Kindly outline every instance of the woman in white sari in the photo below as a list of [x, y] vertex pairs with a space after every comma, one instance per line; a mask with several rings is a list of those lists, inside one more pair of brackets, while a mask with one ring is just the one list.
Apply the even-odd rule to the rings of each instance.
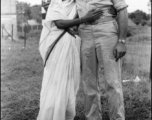
[[73, 120], [75, 115], [75, 101], [77, 92], [79, 87], [80, 73], [80, 46], [81, 40], [78, 35], [74, 35], [73, 33], [69, 32], [69, 28], [73, 27], [86, 22], [91, 22], [98, 18], [102, 14], [101, 11], [93, 10], [89, 11], [85, 17], [78, 19], [74, 19], [77, 14], [76, 5], [74, 0], [64, 0], [66, 1], [58, 0], [51, 0], [51, 2], [47, 12], [46, 19], [44, 23], [39, 45], [39, 50], [45, 66], [44, 67], [42, 86], [40, 97], [40, 108], [37, 120]]

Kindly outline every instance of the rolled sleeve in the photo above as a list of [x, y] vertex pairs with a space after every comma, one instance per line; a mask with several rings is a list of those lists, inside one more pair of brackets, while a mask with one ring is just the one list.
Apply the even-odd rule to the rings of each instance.
[[116, 11], [120, 11], [120, 10], [128, 7], [128, 6], [125, 1], [126, 0], [112, 0], [115, 8], [118, 10]]

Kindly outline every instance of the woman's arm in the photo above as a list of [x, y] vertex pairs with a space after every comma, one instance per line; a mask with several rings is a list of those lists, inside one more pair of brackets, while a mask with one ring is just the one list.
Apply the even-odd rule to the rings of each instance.
[[59, 20], [55, 21], [55, 25], [60, 29], [66, 29], [70, 28], [74, 26], [78, 26], [79, 24], [84, 23], [82, 21], [84, 20], [81, 21], [78, 17], [77, 19], [71, 20]]
[[85, 16], [81, 18], [77, 18], [72, 20], [59, 20], [55, 21], [55, 25], [60, 29], [67, 29], [74, 26], [77, 26], [83, 23], [87, 22], [91, 22], [95, 21], [95, 20], [100, 18], [102, 14], [102, 11], [101, 10], [97, 10], [93, 9], [94, 10], [89, 11]]

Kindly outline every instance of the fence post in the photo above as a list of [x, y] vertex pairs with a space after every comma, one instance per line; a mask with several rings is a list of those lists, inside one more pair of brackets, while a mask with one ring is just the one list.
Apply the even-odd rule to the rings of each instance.
[[24, 49], [26, 46], [26, 25], [25, 23], [24, 30]]
[[150, 77], [149, 75], [151, 81], [151, 57], [150, 59]]
[[2, 39], [4, 37], [3, 32], [3, 24], [2, 27]]
[[13, 23], [12, 25], [12, 43], [13, 41]]

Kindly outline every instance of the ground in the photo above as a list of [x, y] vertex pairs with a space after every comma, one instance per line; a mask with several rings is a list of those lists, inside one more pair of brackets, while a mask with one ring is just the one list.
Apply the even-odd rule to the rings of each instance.
[[41, 85], [43, 68], [42, 63], [38, 50], [38, 37], [37, 39], [33, 39], [27, 40], [27, 45], [25, 49], [23, 49], [24, 43], [23, 41], [20, 41], [12, 43], [11, 40], [2, 40], [1, 43], [1, 51], [2, 49], [1, 56], [1, 94], [2, 92], [1, 99], [2, 114], [1, 118], [4, 120], [34, 120], [38, 111], [39, 100], [39, 96]]
[[[1, 119], [4, 120], [36, 120], [39, 108], [39, 103], [41, 84], [42, 83], [43, 67], [42, 60], [39, 53], [38, 48], [40, 31], [39, 31], [35, 33], [31, 33], [28, 37], [26, 47], [27, 48], [23, 48], [24, 44], [24, 42], [22, 39], [16, 42], [12, 42], [12, 41], [8, 39], [6, 40], [2, 39], [1, 42]], [[151, 83], [147, 82], [138, 86], [138, 85], [131, 84], [124, 85], [125, 87], [124, 91], [125, 99], [125, 106], [127, 115], [127, 119], [125, 120], [150, 120], [151, 116], [149, 112], [151, 107], [150, 102], [151, 102], [150, 95], [149, 90], [150, 92], [150, 84]], [[77, 96], [77, 108], [76, 106], [77, 116], [81, 119], [79, 120], [83, 120], [84, 107], [83, 104], [83, 94], [82, 85], [80, 85], [80, 89]], [[108, 116], [107, 107], [107, 102], [103, 102], [104, 100], [104, 96], [100, 99], [102, 100], [103, 108], [103, 120], [109, 120]], [[129, 67], [126, 72], [125, 70], [123, 73], [123, 78], [126, 78], [126, 76], [134, 76], [130, 73], [132, 72]], [[142, 77], [142, 79], [146, 81], [148, 80], [147, 75]], [[135, 97], [132, 95], [137, 95], [133, 92], [135, 91], [140, 94]], [[132, 106], [133, 106], [137, 109], [132, 110]], [[137, 113], [142, 111], [143, 115], [139, 113]], [[136, 105], [136, 100], [138, 104], [139, 102], [139, 105]], [[143, 106], [143, 108], [140, 108], [140, 105]], [[130, 87], [132, 91], [129, 91]], [[138, 115], [138, 114], [142, 115], [142, 117]], [[149, 86], [147, 87], [142, 87], [144, 86]], [[141, 91], [141, 87], [142, 89], [144, 91]], [[136, 99], [136, 98], [140, 98], [141, 99]], [[143, 105], [143, 101], [144, 101], [144, 105]], [[136, 112], [136, 114], [132, 113]]]

